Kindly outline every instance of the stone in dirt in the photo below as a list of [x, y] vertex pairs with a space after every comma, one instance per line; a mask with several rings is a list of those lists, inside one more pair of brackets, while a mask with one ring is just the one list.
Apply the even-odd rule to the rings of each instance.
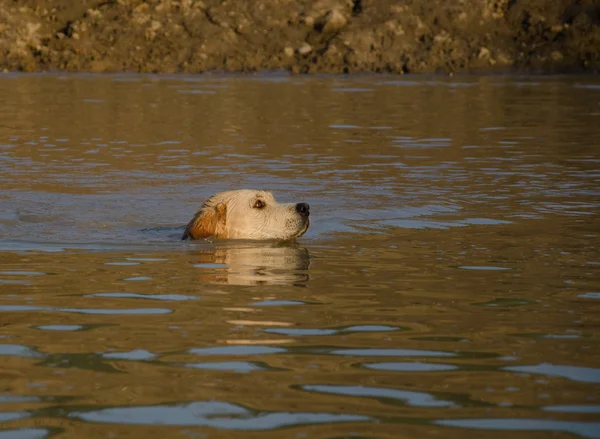
[[336, 32], [343, 28], [347, 23], [348, 20], [346, 18], [338, 9], [333, 9], [326, 13], [322, 18], [319, 23], [319, 27], [321, 31], [325, 33]]
[[312, 52], [313, 49], [312, 48], [310, 45], [305, 43], [298, 48], [297, 51], [300, 55], [307, 55]]

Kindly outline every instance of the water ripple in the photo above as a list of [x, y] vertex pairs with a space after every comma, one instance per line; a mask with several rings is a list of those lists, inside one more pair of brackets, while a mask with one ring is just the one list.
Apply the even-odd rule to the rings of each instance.
[[213, 401], [209, 402], [195, 402], [186, 404], [111, 408], [81, 412], [72, 412], [68, 416], [90, 422], [125, 424], [188, 426], [203, 426], [227, 430], [239, 430], [252, 431], [271, 430], [298, 425], [305, 425], [344, 422], [360, 422], [371, 421], [370, 417], [358, 415], [322, 413], [255, 412], [241, 406], [226, 402]]
[[491, 419], [452, 419], [438, 420], [433, 423], [438, 425], [476, 429], [482, 429], [506, 431], [537, 431], [560, 432], [570, 433], [581, 436], [585, 438], [596, 439], [600, 438], [600, 423], [588, 422], [561, 421], [534, 419], [496, 418]]

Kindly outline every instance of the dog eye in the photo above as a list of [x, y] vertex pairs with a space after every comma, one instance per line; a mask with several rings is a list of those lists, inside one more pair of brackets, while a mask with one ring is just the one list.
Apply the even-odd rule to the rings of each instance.
[[253, 206], [255, 208], [260, 209], [264, 207], [265, 207], [265, 203], [261, 200], [256, 200], [256, 201]]

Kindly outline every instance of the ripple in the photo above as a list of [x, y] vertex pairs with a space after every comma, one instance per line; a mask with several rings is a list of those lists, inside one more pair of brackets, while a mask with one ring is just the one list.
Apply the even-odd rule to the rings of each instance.
[[240, 345], [238, 346], [229, 346], [206, 348], [193, 348], [188, 350], [188, 352], [197, 355], [261, 355], [270, 354], [285, 353], [288, 351], [283, 348], [264, 346], [257, 345], [253, 346]]
[[513, 222], [511, 221], [504, 220], [500, 220], [485, 218], [468, 218], [461, 221], [464, 222], [462, 223], [473, 225], [500, 225], [513, 224]]
[[416, 392], [385, 388], [358, 386], [313, 385], [304, 385], [299, 387], [307, 391], [332, 394], [352, 396], [359, 396], [398, 400], [402, 401], [407, 405], [417, 407], [454, 407], [456, 406], [453, 402], [435, 399], [432, 395], [422, 392]]
[[172, 309], [160, 308], [144, 308], [122, 309], [96, 309], [88, 308], [90, 309], [76, 308], [63, 308], [61, 309], [56, 309], [57, 311], [75, 313], [85, 314], [104, 315], [146, 315], [167, 314], [172, 312]]
[[540, 335], [534, 334], [536, 335], [532, 335], [532, 337], [537, 338], [558, 339], [566, 340], [567, 339], [578, 339], [582, 337], [581, 335], [573, 334], [538, 334]]
[[145, 257], [127, 257], [129, 258], [124, 258], [129, 261], [149, 262], [157, 262], [166, 261], [169, 259], [165, 258], [161, 258]]
[[595, 299], [600, 299], [600, 292], [587, 292], [589, 293], [584, 293], [577, 296], [577, 297]]
[[37, 402], [41, 401], [41, 398], [34, 396], [12, 395], [0, 395], [0, 403], [9, 403], [13, 404], [18, 403]]
[[43, 272], [29, 271], [0, 271], [0, 275], [17, 276], [42, 276], [48, 274]]
[[572, 86], [576, 88], [591, 89], [600, 89], [600, 85], [598, 84], [587, 84], [577, 83], [579, 84], [575, 84]]
[[578, 435], [587, 438], [600, 438], [600, 423], [586, 422], [556, 421], [551, 420], [529, 419], [501, 418], [494, 418], [492, 419], [455, 419], [451, 420], [447, 419], [434, 421], [435, 424], [444, 426], [477, 429], [504, 430], [515, 431], [539, 431], [564, 432]]
[[336, 124], [331, 124], [333, 125], [329, 125], [329, 128], [336, 129], [359, 129], [362, 127], [355, 125]]
[[506, 371], [537, 374], [566, 378], [575, 381], [593, 383], [600, 383], [600, 369], [584, 367], [557, 365], [546, 363], [527, 366], [509, 366], [502, 368]]
[[397, 327], [384, 325], [357, 325], [353, 326], [350, 326], [343, 329], [342, 332], [385, 332], [403, 330], [408, 330], [408, 328]]
[[354, 356], [369, 357], [386, 356], [409, 357], [456, 357], [457, 354], [449, 352], [420, 350], [398, 349], [389, 349], [367, 348], [361, 349], [338, 349], [330, 351], [330, 353], [335, 355]]
[[35, 306], [25, 305], [0, 305], [0, 311], [7, 312], [31, 311], [49, 310], [52, 308], [47, 308]]
[[185, 404], [110, 408], [85, 412], [72, 412], [68, 416], [90, 422], [143, 425], [194, 426], [202, 426], [228, 430], [250, 430], [254, 431], [269, 430], [298, 425], [325, 424], [340, 422], [348, 422], [371, 421], [370, 417], [358, 415], [321, 413], [303, 413], [252, 411], [246, 408], [228, 402], [213, 401], [209, 402], [196, 402]]
[[299, 301], [285, 300], [266, 300], [264, 301], [251, 303], [250, 306], [286, 306], [303, 305], [307, 305], [311, 303], [307, 302]]
[[294, 336], [320, 336], [337, 334], [340, 331], [333, 329], [327, 329], [309, 328], [305, 329], [297, 328], [268, 328], [261, 331], [268, 333], [285, 335]]
[[415, 81], [403, 80], [390, 80], [386, 81], [382, 81], [381, 84], [384, 85], [405, 86], [413, 87], [414, 86], [420, 86], [424, 85], [424, 83]]
[[40, 439], [48, 437], [50, 433], [50, 431], [44, 429], [30, 428], [22, 428], [22, 429], [0, 430], [0, 439]]
[[43, 325], [41, 326], [37, 326], [37, 329], [43, 330], [54, 331], [77, 331], [84, 328], [83, 327], [82, 325]]
[[111, 315], [139, 315], [143, 314], [147, 315], [164, 314], [172, 313], [172, 310], [164, 308], [144, 308], [122, 309], [114, 309], [72, 308], [56, 308], [21, 305], [0, 305], [0, 311], [18, 312], [35, 311], [45, 311], [64, 312], [86, 314]]
[[29, 417], [29, 414], [26, 412], [0, 412], [0, 422], [5, 422], [24, 418]]
[[372, 92], [375, 90], [371, 88], [352, 88], [348, 87], [350, 88], [332, 88], [331, 92], [338, 93], [359, 93]]
[[203, 94], [206, 95], [212, 95], [216, 94], [216, 90], [203, 90], [195, 89], [191, 89], [189, 90], [178, 90], [177, 92], [181, 94], [194, 94], [199, 95]]
[[197, 268], [206, 269], [225, 269], [230, 267], [226, 264], [212, 263], [199, 263], [197, 264], [193, 264], [193, 267]]
[[415, 362], [382, 362], [378, 363], [365, 363], [361, 365], [364, 367], [370, 369], [383, 371], [404, 372], [427, 372], [458, 370], [458, 367], [454, 365], [431, 363]]
[[588, 413], [600, 413], [600, 405], [557, 405], [553, 406], [548, 406], [542, 407], [542, 410], [547, 411], [553, 412], [572, 413], [579, 413], [583, 414]]
[[214, 362], [192, 363], [185, 364], [185, 367], [194, 368], [194, 369], [211, 370], [228, 371], [240, 373], [246, 373], [258, 371], [263, 371], [271, 369], [263, 366], [259, 363], [255, 362], [242, 362], [244, 361], [237, 362], [231, 361], [233, 362]]
[[133, 360], [150, 360], [154, 359], [157, 355], [149, 351], [140, 349], [136, 349], [128, 352], [119, 352], [103, 353], [101, 357], [108, 359]]
[[406, 219], [391, 219], [378, 221], [376, 223], [386, 226], [401, 228], [412, 229], [438, 229], [443, 230], [448, 229], [454, 227], [464, 227], [467, 225], [461, 222], [439, 221], [424, 220]]
[[474, 306], [501, 307], [513, 307], [536, 304], [532, 301], [518, 298], [497, 298], [490, 301], [485, 302], [473, 303]]
[[131, 266], [140, 265], [140, 263], [138, 262], [107, 262], [103, 264], [105, 265], [114, 266]]
[[146, 299], [154, 300], [171, 301], [199, 300], [199, 298], [194, 296], [190, 296], [177, 294], [149, 294], [127, 293], [120, 293], [97, 293], [88, 295], [85, 297], [108, 297], [123, 298]]
[[0, 344], [0, 356], [13, 356], [18, 357], [37, 358], [43, 355], [26, 346], [11, 344]]
[[457, 268], [465, 270], [469, 270], [488, 271], [497, 271], [512, 270], [512, 268], [503, 267], [497, 266], [458, 266]]
[[358, 325], [337, 329], [309, 328], [271, 328], [262, 330], [263, 332], [275, 334], [294, 336], [318, 336], [333, 335], [342, 333], [363, 332], [386, 332], [398, 330], [402, 328], [380, 325]]

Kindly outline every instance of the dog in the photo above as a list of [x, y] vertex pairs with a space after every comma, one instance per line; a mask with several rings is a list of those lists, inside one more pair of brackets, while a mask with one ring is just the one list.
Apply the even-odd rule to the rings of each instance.
[[267, 191], [247, 189], [216, 193], [206, 200], [199, 210], [188, 224], [182, 236], [182, 240], [190, 239], [194, 240], [212, 237], [216, 238], [231, 239], [270, 240], [291, 240], [301, 236], [308, 230], [310, 223], [310, 206], [305, 203], [297, 203], [279, 204], [271, 193]]

